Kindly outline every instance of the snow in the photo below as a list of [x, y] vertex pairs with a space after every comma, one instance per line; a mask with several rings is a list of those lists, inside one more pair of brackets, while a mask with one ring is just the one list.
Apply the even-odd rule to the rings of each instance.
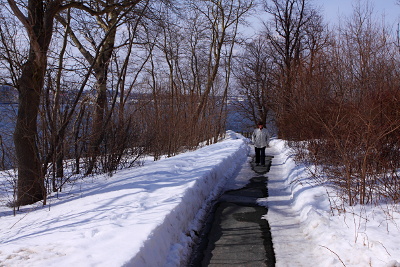
[[267, 154], [274, 155], [273, 164], [270, 171], [267, 175], [269, 179], [268, 189], [270, 196], [266, 199], [260, 199], [259, 204], [269, 206], [268, 214], [264, 217], [269, 221], [277, 261], [275, 266], [348, 266], [371, 266], [400, 267], [400, 247], [398, 243], [400, 236], [400, 214], [398, 205], [386, 206], [358, 206], [352, 207], [344, 206], [346, 212], [340, 212], [334, 208], [341, 200], [334, 196], [333, 190], [327, 186], [313, 184], [305, 166], [295, 164], [290, 150], [285, 146], [285, 142], [281, 140], [273, 140]]
[[[3, 179], [0, 189], [0, 266], [184, 266], [202, 223], [213, 201], [225, 190], [243, 187], [253, 175], [249, 162], [253, 153], [253, 148], [247, 139], [235, 133], [228, 131], [225, 139], [221, 142], [173, 157], [154, 162], [150, 160], [145, 161], [143, 166], [120, 171], [112, 176], [102, 175], [74, 181], [62, 193], [52, 196], [47, 206], [33, 205], [22, 208], [16, 215], [5, 204], [10, 198], [5, 189], [7, 181]], [[259, 204], [268, 206], [269, 210], [265, 216], [271, 227], [277, 266], [373, 266], [400, 267], [400, 250], [398, 246], [400, 218], [398, 206], [364, 207], [346, 207], [347, 213], [332, 212], [328, 196], [329, 188], [310, 184], [305, 166], [294, 164], [292, 156], [284, 141], [274, 139], [266, 153], [274, 156], [271, 169], [267, 175], [269, 179], [269, 198], [259, 199]]]

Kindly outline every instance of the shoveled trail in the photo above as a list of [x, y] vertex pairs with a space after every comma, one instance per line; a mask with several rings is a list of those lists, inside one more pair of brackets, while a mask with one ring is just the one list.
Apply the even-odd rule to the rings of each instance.
[[257, 205], [257, 199], [268, 197], [267, 183], [268, 179], [265, 175], [269, 170], [271, 163], [271, 157], [266, 157], [266, 166], [256, 166], [252, 163], [252, 168], [255, 174], [244, 188], [228, 191], [224, 193], [214, 207], [214, 211], [207, 224], [203, 236], [202, 241], [192, 258], [190, 266], [275, 266], [275, 259], [268, 221], [262, 218], [267, 212], [267, 208]]

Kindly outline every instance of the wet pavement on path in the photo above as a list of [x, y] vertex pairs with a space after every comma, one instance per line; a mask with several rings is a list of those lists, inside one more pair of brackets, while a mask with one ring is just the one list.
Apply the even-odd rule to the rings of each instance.
[[225, 192], [216, 203], [202, 234], [202, 239], [192, 256], [191, 261], [189, 266], [195, 267], [202, 266], [265, 266], [270, 267], [275, 266], [275, 259], [269, 225], [267, 220], [261, 218], [267, 213], [267, 208], [257, 205], [257, 198], [264, 198], [268, 196], [267, 183], [268, 179], [264, 174], [268, 172], [271, 164], [271, 157], [266, 157], [267, 166], [256, 166], [252, 162], [252, 168], [255, 173], [255, 175], [245, 187], [240, 189]]

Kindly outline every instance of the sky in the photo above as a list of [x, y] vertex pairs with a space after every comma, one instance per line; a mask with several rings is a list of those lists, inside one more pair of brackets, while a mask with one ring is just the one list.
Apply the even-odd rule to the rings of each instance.
[[[316, 5], [322, 7], [326, 20], [330, 23], [337, 23], [341, 15], [350, 16], [353, 10], [352, 6], [358, 1], [356, 0], [313, 0]], [[396, 4], [398, 0], [369, 0], [373, 7], [374, 13], [380, 17], [384, 14], [387, 20], [387, 22], [396, 24], [399, 22], [400, 14], [400, 5]], [[367, 2], [367, 0], [360, 0], [361, 4]]]
[[[151, 157], [145, 158], [140, 166], [116, 172], [113, 176], [103, 175], [87, 177], [73, 177], [58, 194], [52, 194], [44, 207], [39, 204], [22, 207], [15, 216], [7, 203], [13, 198], [8, 175], [0, 176], [0, 266], [15, 267], [64, 267], [77, 266], [81, 267], [162, 266], [171, 267], [186, 266], [191, 247], [214, 200], [224, 191], [243, 187], [255, 175], [250, 166], [255, 149], [246, 138], [229, 130], [225, 138], [215, 144], [154, 162]], [[333, 202], [340, 205], [340, 199], [335, 199], [332, 188], [313, 184], [305, 166], [294, 163], [293, 154], [283, 140], [272, 139], [266, 153], [274, 156], [268, 178], [268, 198], [258, 198], [258, 204], [268, 207], [268, 213], [262, 217], [269, 222], [276, 259], [276, 267], [296, 266], [343, 267], [375, 266], [386, 267], [400, 267], [400, 248], [397, 243], [400, 238], [400, 205], [342, 207], [348, 212], [338, 212], [329, 205]]]
[[[322, 12], [324, 21], [331, 26], [337, 25], [340, 22], [345, 18], [351, 16], [353, 10], [353, 6], [359, 1], [363, 4], [368, 2], [372, 5], [374, 18], [381, 20], [383, 15], [385, 18], [385, 24], [391, 27], [396, 27], [393, 29], [397, 29], [397, 24], [400, 23], [400, 5], [396, 4], [398, 0], [309, 0], [311, 4]], [[247, 27], [242, 27], [240, 30], [244, 35], [250, 37], [262, 30], [263, 26], [262, 21], [266, 21], [268, 17], [264, 12], [260, 11], [260, 13], [253, 15], [248, 18], [250, 25]]]

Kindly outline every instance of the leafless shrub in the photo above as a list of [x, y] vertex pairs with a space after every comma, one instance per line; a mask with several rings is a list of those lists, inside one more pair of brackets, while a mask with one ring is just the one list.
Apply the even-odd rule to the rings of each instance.
[[369, 9], [358, 7], [353, 16], [333, 40], [328, 47], [314, 54], [313, 64], [298, 64], [297, 79], [292, 88], [291, 113], [283, 113], [281, 120], [282, 129], [291, 140], [300, 141], [292, 143], [298, 153], [298, 159], [319, 166], [320, 171], [316, 176], [319, 180], [336, 187], [350, 205], [361, 204], [375, 204], [383, 201], [398, 202], [398, 175], [400, 151], [399, 146], [400, 123], [399, 102], [400, 92], [398, 87], [399, 79], [398, 53], [392, 41], [388, 40], [389, 32], [386, 28], [373, 21]]

